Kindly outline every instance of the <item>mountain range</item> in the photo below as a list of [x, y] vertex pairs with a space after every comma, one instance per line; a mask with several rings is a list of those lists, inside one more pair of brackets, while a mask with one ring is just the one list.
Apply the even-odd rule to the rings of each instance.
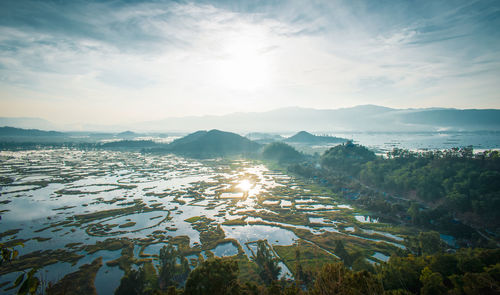
[[342, 143], [347, 141], [347, 139], [343, 138], [327, 136], [322, 136], [314, 135], [305, 131], [301, 131], [296, 134], [292, 136], [285, 139], [284, 140], [285, 142], [292, 143], [296, 143], [301, 144], [299, 143], [311, 144], [315, 143], [316, 144], [325, 144]]
[[[220, 116], [194, 116], [170, 118], [159, 120], [125, 125], [101, 126], [78, 124], [79, 128], [91, 131], [101, 131], [116, 132], [126, 130], [132, 130], [138, 132], [192, 132], [197, 130], [220, 129], [241, 133], [250, 132], [272, 132], [291, 133], [301, 130], [306, 130], [318, 133], [347, 132], [356, 131], [388, 132], [439, 131], [465, 131], [488, 130], [500, 130], [500, 109], [458, 109], [436, 108], [414, 109], [397, 109], [373, 105], [363, 105], [349, 108], [333, 109], [317, 109], [293, 107], [283, 108], [265, 112], [234, 113]], [[44, 126], [51, 126], [51, 130], [71, 130], [68, 126], [59, 126], [54, 129], [55, 124], [35, 118], [0, 118], [0, 126], [9, 126], [25, 128], [34, 128], [48, 130]]]
[[45, 131], [37, 129], [24, 129], [11, 127], [5, 126], [7, 127], [0, 127], [0, 136], [3, 137], [60, 137], [65, 136], [65, 134], [60, 132], [54, 131]]

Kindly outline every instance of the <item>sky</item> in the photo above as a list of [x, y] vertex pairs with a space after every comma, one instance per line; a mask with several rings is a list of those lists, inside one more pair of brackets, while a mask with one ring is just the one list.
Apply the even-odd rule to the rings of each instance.
[[463, 108], [500, 108], [500, 1], [408, 0], [278, 1], [49, 1], [1, 0], [0, 5], [0, 117], [39, 117], [61, 124], [88, 122], [95, 124], [112, 124], [148, 121], [171, 117], [226, 114], [236, 112], [257, 112], [292, 106], [323, 109], [333, 109], [368, 104], [399, 108], [442, 107]]

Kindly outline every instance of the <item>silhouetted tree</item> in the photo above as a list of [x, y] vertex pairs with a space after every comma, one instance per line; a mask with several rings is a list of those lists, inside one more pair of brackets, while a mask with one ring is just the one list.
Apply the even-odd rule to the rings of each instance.
[[145, 282], [145, 275], [143, 267], [141, 267], [137, 270], [133, 269], [128, 273], [121, 279], [119, 287], [115, 290], [115, 295], [137, 295], [144, 294]]
[[[160, 249], [159, 260], [160, 263], [159, 268], [159, 285], [160, 289], [164, 290], [171, 286], [175, 286], [182, 285], [188, 277], [190, 271], [189, 264], [186, 258], [180, 255], [173, 245], [169, 244]], [[176, 262], [179, 260], [180, 264]]]
[[257, 241], [257, 251], [256, 255], [255, 260], [259, 268], [259, 274], [261, 278], [266, 284], [270, 284], [272, 281], [277, 280], [280, 273], [281, 269], [278, 265], [278, 260], [269, 249], [265, 241]]
[[184, 294], [189, 295], [220, 294], [220, 295], [231, 294], [240, 294], [240, 287], [237, 279], [239, 270], [237, 262], [233, 260], [225, 260], [217, 258], [205, 261], [191, 272], [186, 282]]

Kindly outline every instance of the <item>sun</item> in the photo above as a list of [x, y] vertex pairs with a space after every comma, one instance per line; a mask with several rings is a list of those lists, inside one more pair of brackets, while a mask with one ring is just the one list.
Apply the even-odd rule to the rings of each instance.
[[244, 179], [246, 180], [241, 180], [237, 186], [237, 187], [246, 192], [250, 190], [252, 186], [252, 183], [248, 180]]
[[254, 32], [247, 32], [237, 36], [233, 36], [223, 39], [226, 41], [221, 45], [222, 49], [221, 58], [212, 64], [214, 74], [210, 77], [219, 88], [226, 89], [249, 91], [257, 90], [270, 84], [271, 70], [269, 57], [261, 51], [265, 47], [266, 41], [262, 35]]

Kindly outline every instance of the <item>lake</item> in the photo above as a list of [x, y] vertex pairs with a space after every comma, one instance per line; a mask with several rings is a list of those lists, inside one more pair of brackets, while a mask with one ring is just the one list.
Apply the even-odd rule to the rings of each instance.
[[[125, 270], [113, 263], [117, 259], [126, 259], [136, 268], [145, 257], [158, 265], [158, 252], [164, 245], [171, 244], [186, 252], [193, 268], [203, 257], [220, 256], [233, 256], [239, 259], [253, 259], [252, 243], [266, 239], [271, 247], [280, 246], [281, 251], [276, 251], [284, 270], [282, 276], [290, 276], [289, 269], [295, 269], [294, 264], [279, 256], [283, 248], [296, 246], [300, 239], [317, 246], [317, 256], [326, 255], [334, 262], [338, 259], [334, 254], [334, 240], [345, 239], [346, 249], [364, 247], [368, 261], [374, 255], [389, 255], [398, 248], [403, 248], [403, 234], [381, 230], [384, 222], [370, 223], [358, 218], [368, 213], [347, 205], [332, 193], [311, 183], [307, 183], [278, 171], [272, 171], [258, 161], [220, 159], [196, 160], [170, 155], [154, 155], [129, 152], [65, 149], [22, 151], [0, 151], [0, 215], [0, 242], [7, 244], [17, 240], [24, 242], [24, 247], [17, 247], [20, 253], [14, 268], [0, 267], [0, 284], [13, 281], [20, 270], [30, 268], [24, 255], [38, 251], [39, 274], [47, 281], [54, 282], [99, 257], [103, 257], [103, 265], [97, 273], [95, 287], [103, 293], [113, 292]], [[132, 256], [125, 256], [120, 249], [134, 248]], [[317, 238], [331, 242], [319, 245], [309, 240]]]

